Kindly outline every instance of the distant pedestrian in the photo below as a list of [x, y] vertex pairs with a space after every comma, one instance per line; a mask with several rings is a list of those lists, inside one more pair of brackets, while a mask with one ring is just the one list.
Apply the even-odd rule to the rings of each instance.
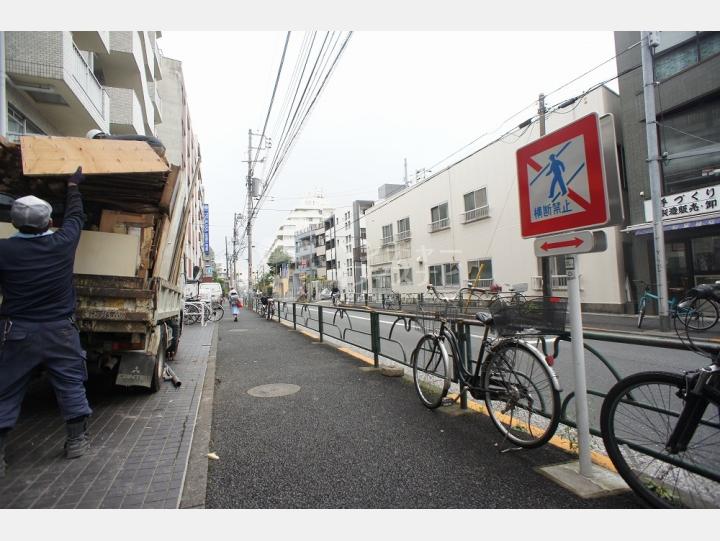
[[313, 288], [312, 293], [312, 300], [315, 300], [316, 298], [316, 290], [317, 289]]
[[565, 170], [563, 162], [556, 158], [555, 154], [550, 154], [549, 158], [550, 160], [550, 168], [545, 176], [553, 175], [549, 196], [549, 199], [554, 199], [555, 189], [556, 185], [559, 185], [559, 188], [562, 195], [566, 195], [568, 191], [566, 184], [563, 178], [563, 174]]
[[62, 227], [54, 232], [50, 230], [52, 208], [49, 203], [33, 196], [20, 197], [11, 206], [11, 220], [19, 232], [9, 239], [0, 240], [0, 285], [3, 295], [0, 311], [0, 478], [5, 472], [4, 445], [7, 434], [16, 424], [24, 395], [35, 367], [44, 366], [66, 423], [65, 457], [72, 458], [81, 457], [87, 449], [86, 419], [92, 412], [87, 399], [84, 384], [87, 378], [86, 353], [82, 348], [74, 315], [76, 300], [73, 276], [75, 255], [84, 221], [82, 198], [78, 186], [83, 179], [82, 170], [79, 166], [67, 182], [67, 193]]
[[237, 322], [237, 318], [239, 313], [239, 309], [242, 307], [242, 303], [238, 294], [235, 289], [231, 289], [229, 293], [229, 305], [230, 305], [234, 321]]

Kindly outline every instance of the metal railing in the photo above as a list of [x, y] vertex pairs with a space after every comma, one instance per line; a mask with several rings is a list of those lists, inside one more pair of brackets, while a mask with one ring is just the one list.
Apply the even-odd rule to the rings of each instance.
[[428, 225], [428, 231], [431, 233], [441, 230], [446, 229], [450, 227], [449, 218], [444, 218], [433, 222]]
[[72, 46], [74, 55], [73, 54], [72, 70], [71, 74], [75, 80], [83, 90], [90, 101], [103, 118], [105, 118], [105, 101], [104, 96], [108, 94], [97, 79], [77, 47], [73, 44]]
[[[562, 290], [567, 289], [567, 275], [552, 275], [551, 280], [551, 285], [553, 289]], [[543, 286], [543, 281], [541, 276], [531, 276], [531, 283], [532, 289], [537, 290], [542, 290]]]
[[463, 220], [463, 223], [467, 223], [489, 217], [489, 205], [486, 205], [461, 213], [461, 216]]
[[399, 232], [395, 235], [395, 238], [396, 242], [407, 240], [411, 240], [411, 230], [407, 230]]
[[381, 245], [383, 246], [387, 246], [393, 244], [393, 236], [389, 236], [387, 237], [383, 237], [381, 240]]

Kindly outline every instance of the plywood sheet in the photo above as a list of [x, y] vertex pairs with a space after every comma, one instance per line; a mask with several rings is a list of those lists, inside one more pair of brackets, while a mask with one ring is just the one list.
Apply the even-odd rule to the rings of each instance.
[[43, 136], [22, 136], [21, 143], [23, 174], [32, 176], [71, 175], [79, 166], [83, 166], [83, 173], [87, 175], [165, 172], [169, 171], [169, 165], [147, 143], [139, 141], [95, 140], [83, 138]]
[[[80, 240], [75, 259], [74, 273], [81, 274], [134, 277], [137, 271], [140, 242], [140, 237], [131, 235], [109, 233], [89, 231], [82, 231]], [[1, 222], [0, 227], [0, 238], [8, 238], [18, 231], [9, 223]]]

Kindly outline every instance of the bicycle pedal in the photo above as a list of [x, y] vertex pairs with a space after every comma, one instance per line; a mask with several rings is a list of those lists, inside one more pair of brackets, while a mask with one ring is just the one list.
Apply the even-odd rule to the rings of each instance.
[[443, 398], [441, 404], [441, 406], [445, 407], [446, 406], [450, 406], [454, 405], [457, 401], [457, 398]]

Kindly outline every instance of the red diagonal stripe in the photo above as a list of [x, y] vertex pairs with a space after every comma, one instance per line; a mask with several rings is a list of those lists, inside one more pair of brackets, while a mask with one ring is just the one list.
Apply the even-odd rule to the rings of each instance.
[[528, 158], [528, 165], [536, 171], [540, 171], [542, 168], [532, 157]]
[[578, 194], [571, 189], [568, 188], [567, 197], [579, 205], [584, 209], [587, 210], [590, 208], [590, 202], [586, 200]]

